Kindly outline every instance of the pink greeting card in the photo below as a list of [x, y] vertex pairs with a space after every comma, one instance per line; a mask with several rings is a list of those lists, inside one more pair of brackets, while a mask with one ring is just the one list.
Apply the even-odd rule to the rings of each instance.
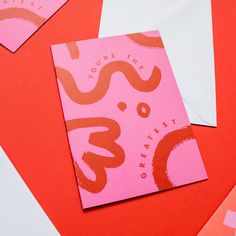
[[14, 52], [41, 26], [65, 3], [69, 0], [16, 0], [0, 0], [0, 43], [11, 51]]
[[80, 193], [83, 207], [87, 208], [159, 191], [206, 179], [207, 177], [198, 147], [195, 139], [175, 80], [160, 36], [159, 31], [150, 32], [96, 39], [60, 44], [52, 46], [53, 56], [64, 115]]
[[199, 236], [210, 236], [214, 235], [221, 236], [235, 236], [236, 234], [236, 185], [233, 189], [213, 215], [211, 218], [203, 228], [198, 235]]

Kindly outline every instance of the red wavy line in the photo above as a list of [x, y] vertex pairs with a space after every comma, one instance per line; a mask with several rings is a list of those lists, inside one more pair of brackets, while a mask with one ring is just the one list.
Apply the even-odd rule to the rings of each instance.
[[82, 159], [91, 169], [96, 175], [96, 179], [92, 180], [87, 177], [80, 168], [78, 164], [75, 161], [75, 170], [78, 182], [81, 188], [85, 189], [90, 192], [95, 193], [102, 191], [105, 186], [107, 182], [107, 176], [105, 168], [115, 168], [119, 166], [124, 162], [125, 156], [124, 149], [114, 141], [120, 136], [120, 128], [119, 124], [115, 121], [108, 118], [98, 117], [96, 118], [85, 118], [70, 120], [66, 121], [66, 124], [68, 132], [72, 131], [76, 129], [84, 128], [97, 127], [106, 127], [108, 130], [102, 131], [94, 132], [90, 134], [89, 139], [89, 143], [95, 146], [103, 148], [110, 152], [115, 156], [111, 157], [107, 157], [103, 156], [87, 151], [83, 153]]
[[142, 79], [132, 65], [127, 62], [123, 61], [114, 61], [116, 62], [111, 62], [105, 65], [101, 70], [99, 76], [98, 81], [95, 87], [91, 91], [87, 92], [81, 92], [78, 88], [76, 84], [75, 80], [69, 71], [63, 68], [56, 67], [57, 76], [61, 83], [65, 91], [70, 98], [75, 102], [79, 104], [90, 104], [96, 102], [102, 98], [106, 93], [109, 88], [110, 83], [112, 76], [115, 72], [119, 72], [123, 73], [132, 87], [139, 91], [144, 92], [148, 92], [152, 91], [157, 88], [160, 82], [161, 78], [161, 72], [158, 67], [154, 66], [151, 76], [148, 80], [142, 80]]

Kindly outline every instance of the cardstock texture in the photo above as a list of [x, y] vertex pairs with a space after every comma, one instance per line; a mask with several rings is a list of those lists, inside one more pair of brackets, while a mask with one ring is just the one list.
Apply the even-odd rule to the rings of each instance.
[[0, 198], [0, 235], [5, 235], [10, 236], [16, 235], [33, 236], [31, 235], [39, 236], [44, 235], [48, 236], [59, 235], [56, 229], [49, 219], [24, 182], [6, 155], [0, 145], [0, 187], [1, 191]]
[[99, 36], [101, 37], [146, 31], [158, 29], [161, 33], [166, 50], [176, 79], [191, 123], [210, 126], [217, 126], [216, 115], [215, 75], [214, 62], [213, 42], [212, 27], [211, 0], [154, 0], [118, 0], [104, 0], [103, 5]]
[[203, 163], [187, 117], [181, 97], [170, 66], [159, 32], [150, 32], [88, 40], [65, 44], [52, 45], [52, 50], [59, 88], [71, 150], [73, 156], [83, 207], [86, 208], [172, 188], [205, 179], [207, 178]]
[[210, 236], [214, 235], [219, 236], [231, 236], [236, 235], [236, 185], [223, 202], [210, 219], [197, 236]]
[[68, 1], [66, 0], [36, 0], [38, 1], [32, 0], [0, 0], [0, 44], [7, 48], [11, 51], [14, 52], [36, 31], [61, 7]]

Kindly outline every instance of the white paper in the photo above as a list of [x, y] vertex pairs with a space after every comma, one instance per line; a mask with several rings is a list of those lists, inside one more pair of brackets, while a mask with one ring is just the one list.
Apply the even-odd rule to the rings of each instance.
[[57, 231], [28, 188], [0, 146], [0, 235], [5, 236], [14, 236], [18, 235], [27, 236], [49, 236], [60, 235]]
[[100, 28], [99, 37], [109, 36], [137, 32], [143, 32], [156, 29], [160, 30], [164, 44], [182, 96], [191, 123], [212, 126], [216, 126], [216, 106], [215, 83], [214, 57], [213, 46], [212, 26], [211, 5], [210, 0], [104, 0]]

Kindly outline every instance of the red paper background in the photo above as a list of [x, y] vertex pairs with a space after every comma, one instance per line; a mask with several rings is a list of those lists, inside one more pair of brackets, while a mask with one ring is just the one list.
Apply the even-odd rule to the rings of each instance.
[[209, 128], [198, 126], [193, 126], [210, 180], [173, 190], [134, 199], [82, 212], [76, 184], [63, 118], [50, 49], [50, 44], [97, 37], [102, 4], [102, 0], [71, 0], [53, 17], [25, 44], [14, 54], [2, 47], [0, 49], [0, 143], [48, 215], [62, 235], [169, 235], [196, 235], [218, 206], [236, 183], [236, 128], [235, 124], [236, 106], [236, 64], [235, 60], [236, 50], [236, 0], [213, 0], [213, 17], [217, 92], [218, 128]]

